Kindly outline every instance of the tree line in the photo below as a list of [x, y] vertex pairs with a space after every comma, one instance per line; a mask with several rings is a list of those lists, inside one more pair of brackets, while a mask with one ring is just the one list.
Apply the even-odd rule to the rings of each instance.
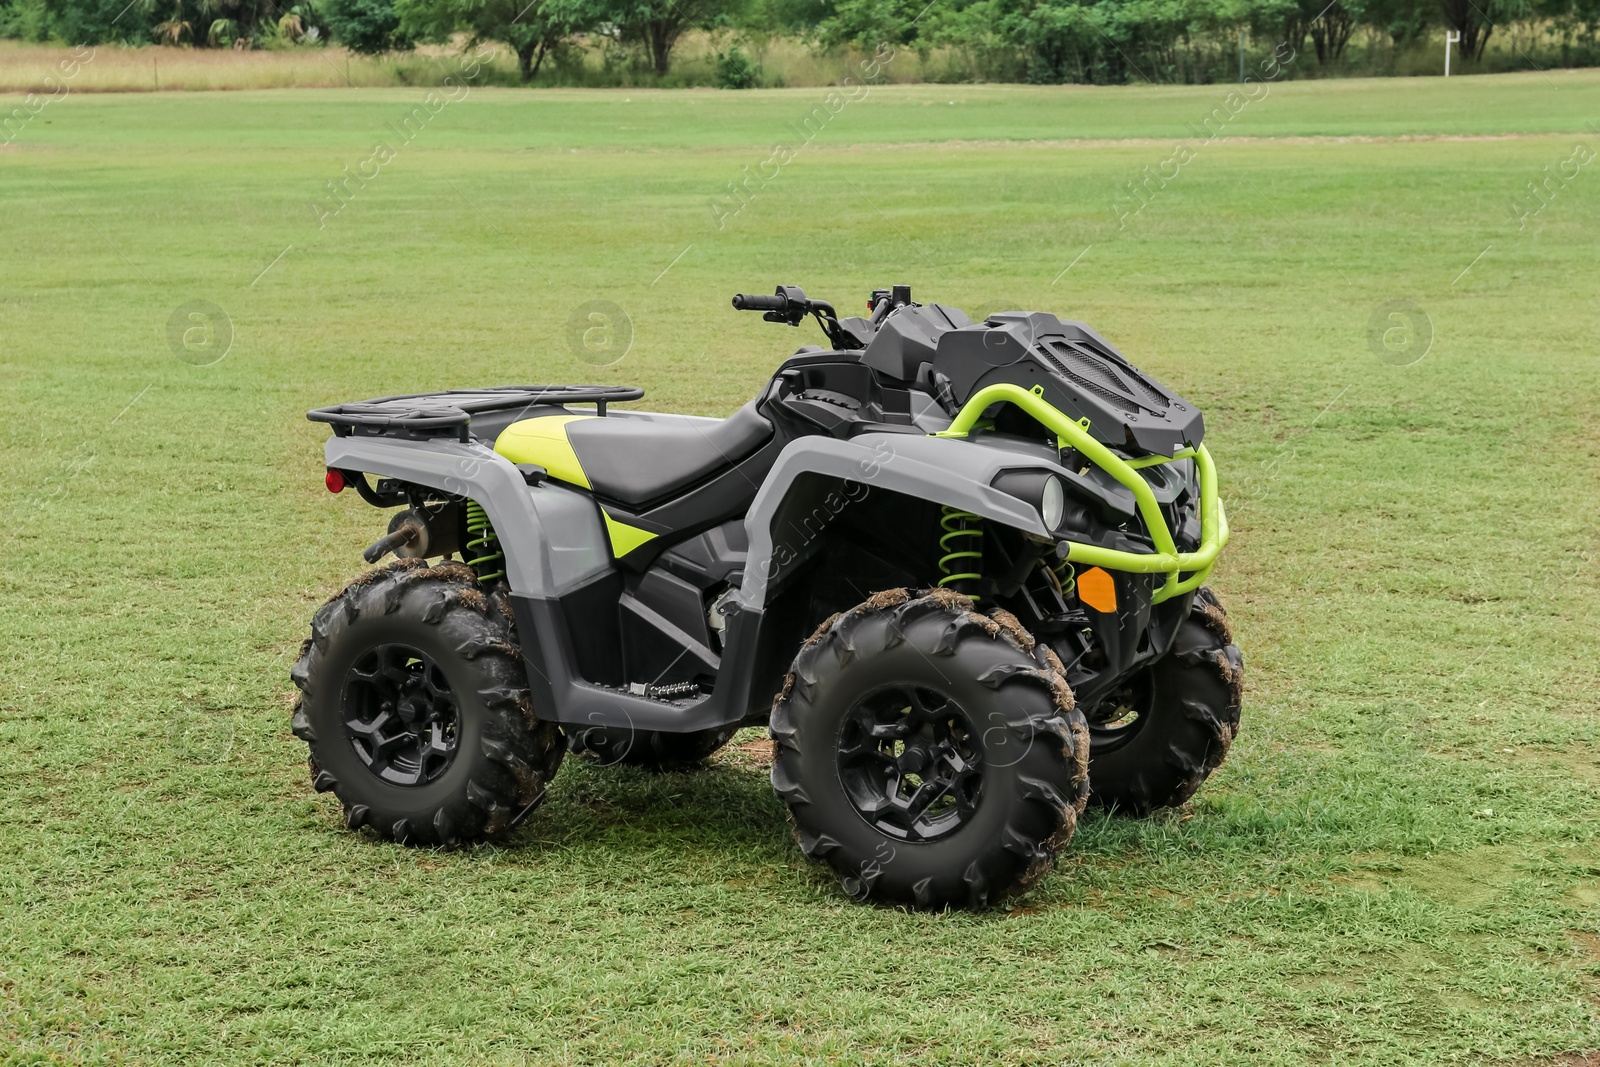
[[[761, 42], [777, 37], [801, 38], [820, 49], [873, 49], [887, 45], [923, 54], [950, 49], [964, 56], [970, 77], [1041, 83], [1209, 82], [1233, 80], [1234, 54], [1290, 51], [1300, 76], [1343, 69], [1353, 37], [1404, 51], [1451, 31], [1460, 35], [1457, 55], [1466, 70], [1483, 57], [1493, 36], [1535, 26], [1543, 62], [1586, 66], [1600, 61], [1600, 0], [296, 0], [132, 0], [0, 0], [0, 36], [78, 44], [151, 42], [207, 48], [315, 47], [331, 41], [365, 54], [400, 52], [465, 33], [473, 44], [495, 42], [514, 51], [522, 81], [534, 81], [548, 60], [599, 46], [610, 57], [663, 77], [672, 70], [675, 51], [686, 33], [708, 30], [717, 40]], [[760, 70], [735, 46], [719, 54], [718, 83], [734, 87], [759, 82]]]

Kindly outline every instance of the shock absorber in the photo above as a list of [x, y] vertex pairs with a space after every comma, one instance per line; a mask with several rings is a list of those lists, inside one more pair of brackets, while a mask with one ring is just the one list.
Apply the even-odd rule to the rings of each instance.
[[1075, 571], [1072, 565], [1064, 558], [1060, 558], [1050, 569], [1056, 585], [1064, 600], [1070, 600], [1075, 592]]
[[942, 575], [938, 583], [941, 588], [951, 588], [976, 600], [983, 567], [983, 531], [981, 517], [951, 506], [943, 506], [940, 527], [942, 531], [939, 541], [941, 556], [937, 565]]
[[464, 560], [476, 573], [479, 582], [486, 583], [505, 576], [504, 563], [505, 558], [496, 534], [485, 511], [477, 501], [469, 500], [466, 505], [465, 520], [468, 537], [463, 554]]

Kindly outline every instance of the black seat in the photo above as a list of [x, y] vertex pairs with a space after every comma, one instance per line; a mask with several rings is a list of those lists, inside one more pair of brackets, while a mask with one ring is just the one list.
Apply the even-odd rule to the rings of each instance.
[[620, 414], [572, 421], [566, 425], [567, 437], [595, 494], [635, 508], [659, 502], [731, 468], [765, 444], [775, 432], [751, 402], [726, 419], [713, 422], [687, 416], [657, 415], [635, 417]]

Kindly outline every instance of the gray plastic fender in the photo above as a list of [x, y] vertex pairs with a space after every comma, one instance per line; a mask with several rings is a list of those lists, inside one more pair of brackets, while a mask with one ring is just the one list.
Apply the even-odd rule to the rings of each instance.
[[514, 593], [543, 598], [559, 597], [611, 568], [608, 542], [596, 507], [589, 496], [548, 483], [530, 487], [514, 464], [481, 444], [442, 440], [410, 441], [399, 438], [350, 436], [330, 438], [325, 445], [326, 466], [398, 479], [479, 502], [499, 535], [505, 558], [506, 580]]
[[811, 472], [866, 487], [867, 491], [885, 490], [958, 508], [1044, 538], [1050, 536], [1036, 508], [989, 485], [1001, 471], [1025, 466], [1051, 468], [1054, 464], [962, 439], [891, 433], [866, 433], [847, 441], [824, 437], [802, 437], [785, 446], [753, 502], [745, 521], [750, 545], [739, 600], [743, 608], [759, 611], [766, 605], [769, 583], [816, 535], [803, 528], [774, 529], [775, 516], [797, 478]]

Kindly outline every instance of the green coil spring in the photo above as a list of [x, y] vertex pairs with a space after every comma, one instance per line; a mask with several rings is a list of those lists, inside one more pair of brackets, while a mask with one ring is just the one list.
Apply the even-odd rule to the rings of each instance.
[[943, 532], [938, 540], [941, 553], [938, 566], [942, 576], [938, 583], [941, 588], [951, 588], [977, 599], [977, 584], [981, 579], [983, 556], [983, 531], [980, 516], [949, 506], [943, 506], [940, 527]]
[[1075, 594], [1075, 571], [1071, 564], [1065, 559], [1060, 559], [1051, 569], [1056, 585], [1064, 600], [1069, 600]]
[[504, 563], [505, 557], [496, 534], [483, 508], [478, 502], [469, 500], [466, 505], [465, 519], [469, 538], [463, 555], [467, 564], [476, 572], [479, 582], [485, 583], [505, 576]]

